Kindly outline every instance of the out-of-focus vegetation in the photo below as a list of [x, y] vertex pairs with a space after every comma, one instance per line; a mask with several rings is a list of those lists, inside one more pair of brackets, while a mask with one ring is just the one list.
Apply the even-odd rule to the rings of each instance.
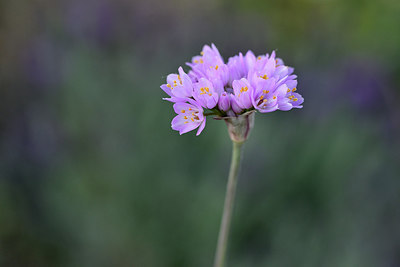
[[58, 1], [42, 0], [5, 0], [0, 5], [0, 266], [141, 266], [162, 267], [211, 266], [213, 259], [222, 208], [231, 147], [224, 123], [209, 119], [205, 130], [198, 138], [192, 133], [180, 136], [169, 128], [174, 115], [170, 104], [162, 101], [163, 93], [159, 88], [169, 74], [200, 51], [204, 44], [215, 43], [225, 58], [250, 49], [259, 54], [276, 50], [286, 63], [295, 67], [301, 92], [305, 98], [304, 109], [256, 116], [256, 125], [246, 146], [233, 221], [227, 266], [400, 266], [400, 173], [399, 164], [400, 108], [398, 104], [400, 76], [400, 1], [340, 0], [322, 0], [249, 1], [241, 0], [164, 1], [86, 0]]

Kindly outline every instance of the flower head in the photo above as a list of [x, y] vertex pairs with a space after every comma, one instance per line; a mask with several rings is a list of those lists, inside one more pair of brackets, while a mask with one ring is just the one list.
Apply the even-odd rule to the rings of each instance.
[[204, 129], [207, 115], [216, 115], [220, 118], [224, 118], [226, 122], [234, 124], [235, 117], [240, 120], [240, 116], [248, 116], [249, 112], [257, 111], [264, 113], [280, 110], [287, 111], [293, 108], [302, 108], [303, 98], [297, 91], [297, 76], [293, 74], [294, 69], [285, 65], [282, 59], [276, 57], [275, 50], [270, 54], [261, 55], [256, 57], [250, 49], [245, 55], [241, 53], [230, 58], [226, 64], [215, 45], [211, 43], [211, 46], [205, 45], [199, 55], [192, 58], [191, 62], [186, 64], [191, 68], [186, 74], [180, 66], [177, 74], [171, 74], [167, 76], [167, 83], [160, 86], [170, 97], [164, 99], [175, 103], [173, 107], [177, 115], [172, 121], [172, 128], [182, 134], [198, 128], [197, 135]]

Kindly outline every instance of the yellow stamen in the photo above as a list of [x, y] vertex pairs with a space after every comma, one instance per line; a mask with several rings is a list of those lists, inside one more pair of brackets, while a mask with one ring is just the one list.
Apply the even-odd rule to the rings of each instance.
[[184, 116], [185, 121], [187, 118], [187, 116]]
[[259, 99], [261, 100], [265, 98], [264, 97], [262, 94]]
[[182, 113], [185, 113], [185, 110], [181, 110]]
[[263, 90], [264, 95], [265, 94], [268, 94], [269, 92], [269, 90]]
[[200, 53], [203, 57], [204, 53], [202, 50]]
[[183, 123], [186, 124], [190, 122], [186, 121]]
[[298, 89], [296, 88], [294, 88], [293, 87], [292, 92], [294, 92]]
[[273, 99], [276, 99], [278, 97], [274, 96], [273, 95]]
[[215, 66], [215, 69], [218, 70], [219, 66], [217, 66], [219, 65]]
[[194, 118], [191, 118], [192, 122], [194, 122]]
[[265, 75], [259, 77], [264, 79], [267, 80], [268, 78], [268, 77], [265, 73]]
[[298, 101], [298, 98], [294, 98], [293, 101]]
[[268, 102], [268, 99], [264, 99], [263, 101], [264, 103]]
[[288, 88], [287, 93], [291, 92], [290, 88], [289, 90]]

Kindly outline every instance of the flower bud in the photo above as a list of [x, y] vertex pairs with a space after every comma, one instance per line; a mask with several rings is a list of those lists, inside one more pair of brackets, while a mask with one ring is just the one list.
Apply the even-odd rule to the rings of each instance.
[[230, 108], [230, 98], [228, 94], [229, 93], [223, 92], [220, 96], [218, 104], [218, 108], [223, 111], [228, 111]]

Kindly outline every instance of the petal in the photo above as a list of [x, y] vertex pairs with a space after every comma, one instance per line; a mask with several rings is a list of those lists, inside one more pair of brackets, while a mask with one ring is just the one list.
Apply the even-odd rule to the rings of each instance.
[[255, 108], [262, 113], [267, 113], [275, 111], [278, 109], [278, 105], [275, 105], [275, 106], [263, 108], [257, 107]]
[[[171, 123], [171, 126], [173, 130], [175, 130], [179, 131], [180, 135], [181, 135], [188, 132], [193, 130], [199, 126], [201, 124], [197, 122], [188, 122], [188, 120], [184, 120], [184, 115], [179, 115], [175, 116]], [[187, 122], [189, 123], [184, 123]]]
[[[174, 111], [178, 114], [180, 114], [184, 113], [188, 110], [189, 110], [189, 108], [193, 109], [197, 109], [197, 108], [190, 104], [183, 102], [178, 102], [173, 105], [173, 107]], [[183, 112], [184, 110], [185, 112]]]
[[179, 102], [183, 102], [187, 101], [187, 98], [172, 97], [170, 98], [163, 98], [163, 100], [166, 100], [173, 103]]
[[173, 96], [172, 89], [170, 87], [169, 88], [167, 84], [164, 84], [160, 86], [161, 89], [170, 96]]
[[278, 101], [278, 109], [283, 111], [287, 111], [292, 109], [293, 106], [290, 102], [289, 104], [289, 99], [287, 98], [285, 98]]
[[205, 127], [206, 121], [206, 119], [204, 119], [200, 125], [200, 126], [196, 134], [197, 137], [201, 132], [202, 132]]

